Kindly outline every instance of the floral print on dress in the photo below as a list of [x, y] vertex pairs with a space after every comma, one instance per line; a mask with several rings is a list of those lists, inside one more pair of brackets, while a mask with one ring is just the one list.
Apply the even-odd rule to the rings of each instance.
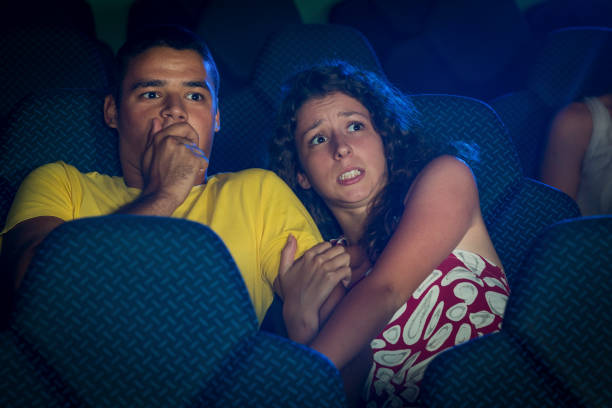
[[428, 364], [438, 354], [454, 346], [483, 335], [500, 331], [505, 308], [510, 291], [505, 274], [502, 269], [476, 254], [465, 250], [455, 250], [424, 280], [406, 303], [400, 307], [382, 331], [371, 343], [373, 363], [364, 387], [364, 396], [368, 408], [385, 407], [404, 407], [416, 404], [419, 393], [419, 385]]

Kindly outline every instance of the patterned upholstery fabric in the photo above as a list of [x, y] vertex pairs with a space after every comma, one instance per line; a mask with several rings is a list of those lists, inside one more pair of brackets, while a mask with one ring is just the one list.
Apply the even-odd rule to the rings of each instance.
[[421, 118], [426, 134], [446, 142], [459, 141], [477, 144], [478, 154], [466, 159], [474, 172], [478, 184], [481, 208], [492, 239], [504, 266], [511, 288], [513, 277], [517, 274], [531, 244], [544, 227], [561, 220], [580, 215], [577, 206], [569, 197], [559, 191], [534, 181], [523, 176], [517, 154], [504, 126], [492, 108], [485, 103], [472, 98], [449, 95], [413, 95], [412, 100], [421, 114]]
[[10, 115], [9, 125], [1, 139], [0, 148], [0, 194], [1, 200], [0, 219], [4, 222], [14, 195], [25, 176], [36, 167], [54, 161], [62, 160], [75, 166], [83, 172], [95, 171], [112, 175], [121, 175], [118, 155], [117, 138], [116, 133], [105, 125], [103, 118], [103, 95], [95, 91], [82, 89], [52, 89], [33, 94], [21, 101]]
[[523, 271], [516, 281], [506, 309], [504, 324], [501, 332], [457, 347], [441, 355], [431, 363], [425, 374], [422, 399], [428, 407], [469, 407], [480, 406], [541, 407], [609, 406], [612, 401], [612, 350], [608, 341], [611, 334], [612, 320], [609, 311], [612, 305], [609, 294], [612, 289], [611, 279], [612, 251], [612, 216], [573, 218], [551, 226], [539, 237], [531, 250]]
[[268, 154], [268, 139], [274, 130], [275, 114], [274, 110], [266, 103], [258, 90], [249, 84], [242, 90], [227, 97], [223, 97], [219, 99], [220, 119], [220, 129], [215, 136], [209, 164], [208, 174], [210, 175], [220, 172], [238, 171], [248, 168], [267, 168], [269, 163]]
[[20, 290], [11, 331], [21, 345], [27, 345], [30, 352], [9, 361], [0, 395], [6, 395], [6, 406], [21, 406], [31, 398], [21, 385], [12, 383], [13, 371], [25, 378], [21, 364], [26, 358], [44, 378], [41, 385], [33, 381], [43, 400], [52, 395], [58, 403], [91, 406], [245, 406], [257, 401], [256, 406], [343, 406], [344, 396], [339, 373], [328, 360], [313, 351], [257, 330], [257, 320], [239, 271], [224, 244], [212, 230], [198, 223], [163, 217], [112, 215], [68, 222], [55, 229], [41, 244]]
[[508, 195], [522, 179], [522, 175], [515, 149], [510, 141], [506, 130], [494, 111], [485, 103], [471, 98], [459, 96], [430, 94], [432, 95], [413, 95], [412, 99], [421, 116], [421, 120], [426, 135], [434, 137], [444, 142], [458, 141], [476, 144], [479, 152], [473, 159], [468, 157], [467, 161], [474, 171], [478, 184], [482, 209], [485, 219], [489, 223], [494, 221], [488, 218], [495, 214], [495, 209], [508, 199]]
[[545, 104], [543, 100], [532, 90], [524, 90], [511, 93], [491, 101], [491, 105], [501, 117], [511, 136], [519, 156], [524, 174], [529, 177], [537, 177], [539, 173], [540, 158], [545, 148], [546, 140], [544, 136], [548, 133], [550, 122], [555, 112], [554, 108]]
[[547, 230], [538, 240], [531, 253], [524, 271], [516, 283], [516, 290], [507, 310], [507, 329], [517, 335], [526, 345], [535, 358], [539, 359], [573, 394], [579, 396], [580, 406], [609, 406], [612, 402], [612, 348], [608, 340], [612, 334], [612, 300], [610, 296], [612, 288], [612, 216], [581, 218], [560, 223]]
[[526, 177], [518, 189], [513, 192], [514, 196], [498, 209], [493, 221], [488, 226], [490, 235], [495, 244], [498, 254], [502, 260], [509, 283], [512, 287], [514, 281], [521, 271], [529, 250], [536, 241], [539, 234], [548, 226], [562, 220], [580, 216], [579, 210], [575, 202], [566, 194], [547, 185]]
[[221, 129], [215, 138], [211, 159], [209, 174], [225, 171], [236, 171], [251, 167], [268, 168], [268, 143], [275, 131], [277, 110], [280, 103], [281, 87], [284, 80], [301, 69], [321, 61], [336, 59], [344, 59], [354, 64], [374, 71], [381, 72], [380, 64], [367, 41], [358, 31], [348, 27], [318, 24], [301, 24], [288, 27], [270, 36], [257, 58], [254, 76], [251, 82], [240, 91], [220, 100]]
[[108, 46], [78, 31], [60, 27], [29, 27], [4, 32], [0, 37], [0, 53], [3, 57], [3, 62], [0, 66], [0, 76], [3, 80], [3, 97], [0, 103], [0, 117], [4, 121], [11, 107], [29, 93], [49, 88], [81, 88], [108, 89], [111, 82], [110, 64], [112, 59], [112, 52]]
[[70, 406], [69, 399], [57, 391], [57, 376], [41, 367], [40, 358], [32, 352], [30, 345], [23, 343], [12, 331], [1, 331], [0, 336], [0, 407], [39, 407]]
[[283, 338], [261, 331], [256, 336], [253, 348], [231, 368], [233, 376], [222, 376], [219, 380], [223, 391], [215, 402], [217, 407], [308, 407], [345, 407], [345, 395], [339, 374], [328, 359], [311, 349]]
[[473, 340], [449, 350], [435, 358], [425, 372], [421, 390], [420, 400], [423, 405], [430, 408], [532, 408], [547, 407], [554, 408], [579, 406], [570, 396], [562, 392], [561, 384], [547, 373], [547, 369], [533, 361], [530, 355], [513, 337], [501, 332]]
[[263, 49], [256, 63], [253, 84], [261, 91], [276, 112], [281, 100], [281, 86], [286, 79], [303, 69], [322, 62], [332, 60], [345, 60], [356, 66], [376, 72], [382, 73], [382, 68], [373, 50], [363, 35], [353, 28], [338, 25], [322, 24], [302, 24], [290, 27], [273, 35]]

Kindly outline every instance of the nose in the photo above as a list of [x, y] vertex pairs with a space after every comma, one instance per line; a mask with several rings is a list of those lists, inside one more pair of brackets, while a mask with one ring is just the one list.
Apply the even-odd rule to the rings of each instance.
[[176, 121], [187, 121], [187, 113], [184, 107], [182, 100], [179, 96], [171, 96], [167, 96], [161, 112], [162, 117], [165, 119], [170, 119]]
[[334, 159], [339, 160], [349, 156], [352, 154], [352, 149], [349, 143], [347, 143], [345, 136], [341, 135], [334, 135], [334, 144], [333, 142], [334, 150]]

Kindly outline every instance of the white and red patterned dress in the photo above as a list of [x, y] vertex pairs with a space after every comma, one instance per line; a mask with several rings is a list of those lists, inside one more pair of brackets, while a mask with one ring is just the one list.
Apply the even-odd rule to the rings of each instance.
[[364, 395], [368, 408], [379, 407], [402, 407], [414, 404], [419, 394], [419, 383], [429, 362], [442, 351], [471, 339], [500, 330], [506, 303], [510, 292], [504, 271], [477, 254], [462, 250], [455, 250], [423, 281], [411, 297], [394, 315], [386, 326], [372, 342], [373, 364], [365, 384]]

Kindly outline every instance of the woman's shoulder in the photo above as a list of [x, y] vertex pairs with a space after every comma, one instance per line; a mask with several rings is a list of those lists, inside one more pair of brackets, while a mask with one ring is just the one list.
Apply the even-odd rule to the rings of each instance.
[[455, 197], [455, 199], [473, 197], [477, 199], [478, 194], [475, 177], [471, 169], [467, 163], [456, 156], [445, 154], [432, 159], [419, 173], [410, 187], [405, 198], [405, 202], [415, 195], [439, 196], [441, 200], [446, 197]]
[[469, 182], [474, 180], [474, 176], [470, 167], [465, 161], [458, 157], [449, 154], [445, 154], [436, 157], [426, 164], [416, 178], [426, 178], [432, 180], [437, 180], [441, 182], [450, 181], [464, 181]]
[[583, 100], [571, 103], [560, 110], [553, 119], [552, 127], [564, 128], [573, 132], [580, 131], [589, 131], [592, 127], [592, 113], [587, 102]]

